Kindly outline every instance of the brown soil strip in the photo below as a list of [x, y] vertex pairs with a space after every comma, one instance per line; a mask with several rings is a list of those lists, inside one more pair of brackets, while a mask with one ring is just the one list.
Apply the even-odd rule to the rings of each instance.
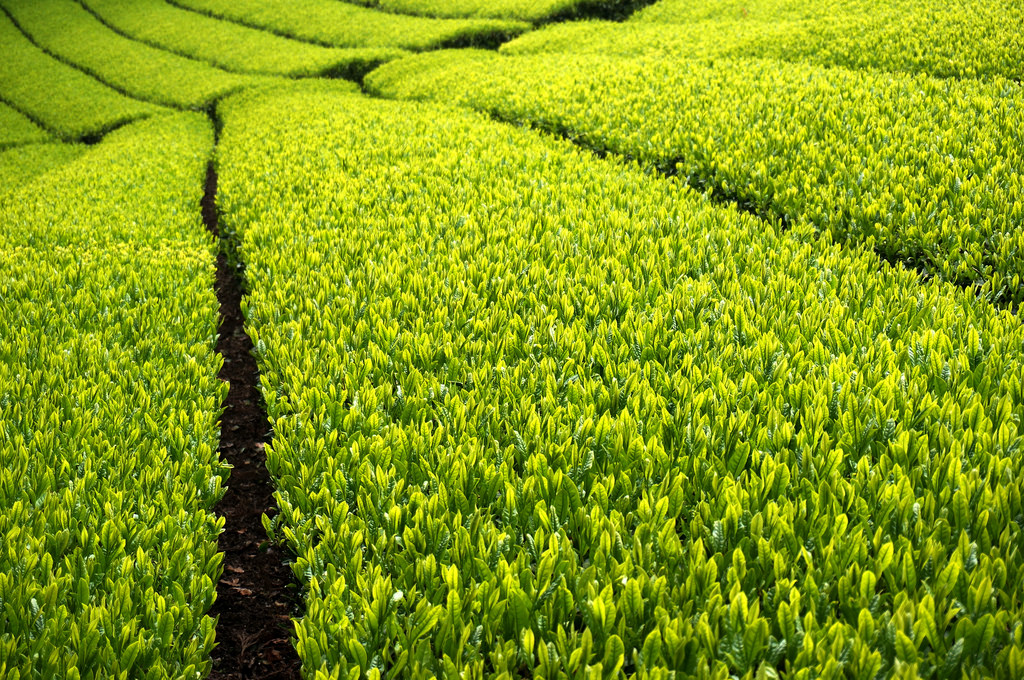
[[[259, 374], [252, 352], [252, 344], [243, 327], [244, 319], [240, 305], [243, 293], [240, 278], [223, 253], [218, 256], [216, 288], [220, 304], [221, 324], [217, 349], [225, 360], [219, 377], [231, 383], [221, 424], [220, 458], [233, 466], [225, 496], [215, 510], [225, 519], [225, 528], [218, 545], [224, 553], [224, 572], [217, 589], [217, 600], [209, 614], [219, 617], [216, 648], [213, 654], [211, 680], [291, 680], [300, 678], [300, 660], [290, 640], [292, 633], [291, 618], [300, 614], [294, 578], [286, 563], [287, 556], [279, 547], [268, 543], [262, 520], [263, 513], [274, 514], [273, 484], [265, 465], [264, 445], [270, 440], [270, 427], [259, 390]], [[217, 176], [212, 162], [208, 169], [201, 211], [209, 232], [218, 237], [218, 216], [215, 204]]]

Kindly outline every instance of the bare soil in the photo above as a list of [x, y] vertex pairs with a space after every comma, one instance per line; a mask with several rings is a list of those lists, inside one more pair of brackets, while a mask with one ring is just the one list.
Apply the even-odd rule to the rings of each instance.
[[[244, 330], [244, 319], [240, 305], [243, 293], [239, 275], [221, 253], [217, 261], [216, 290], [220, 304], [221, 324], [217, 349], [225, 360], [219, 377], [230, 384], [222, 420], [220, 458], [233, 466], [226, 492], [215, 511], [226, 520], [219, 546], [224, 553], [224, 572], [217, 589], [217, 600], [209, 614], [219, 617], [216, 647], [213, 653], [211, 680], [299, 680], [300, 660], [290, 640], [292, 633], [291, 619], [300, 613], [297, 590], [284, 550], [268, 542], [262, 523], [262, 514], [274, 515], [273, 484], [265, 465], [264, 447], [272, 434], [259, 389], [259, 373], [252, 351], [252, 342]], [[215, 203], [217, 176], [212, 162], [208, 170], [201, 214], [209, 231], [218, 237], [218, 216]]]

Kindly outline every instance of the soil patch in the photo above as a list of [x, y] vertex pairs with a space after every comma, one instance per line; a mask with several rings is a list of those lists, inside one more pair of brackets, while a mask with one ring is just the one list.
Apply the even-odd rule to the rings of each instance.
[[[243, 328], [244, 320], [240, 305], [243, 293], [239, 275], [222, 254], [218, 255], [216, 289], [220, 304], [221, 324], [217, 350], [225, 360], [219, 377], [231, 383], [222, 418], [220, 457], [233, 466], [224, 497], [215, 511], [225, 519], [225, 528], [218, 545], [224, 553], [224, 572], [217, 588], [217, 600], [209, 614], [219, 617], [211, 676], [212, 680], [299, 680], [300, 661], [289, 637], [293, 634], [291, 618], [300, 614], [295, 582], [282, 548], [268, 543], [262, 520], [263, 513], [273, 515], [276, 509], [271, 479], [265, 465], [264, 445], [270, 440], [271, 430], [259, 391], [259, 373], [252, 352], [252, 343]], [[208, 169], [202, 212], [205, 225], [215, 235], [219, 235], [215, 201], [217, 178], [212, 162]]]

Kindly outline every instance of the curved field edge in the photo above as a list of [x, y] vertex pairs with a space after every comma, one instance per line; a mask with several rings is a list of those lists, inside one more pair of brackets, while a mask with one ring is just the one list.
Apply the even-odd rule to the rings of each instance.
[[885, 259], [971, 289], [980, 296], [1014, 308], [1024, 294], [1024, 233], [1015, 227], [1024, 216], [1024, 175], [1018, 172], [1024, 96], [1019, 84], [1008, 81], [956, 81], [917, 76], [858, 71], [760, 59], [685, 60], [661, 56], [626, 59], [564, 53], [554, 60], [542, 55], [508, 56], [485, 52], [449, 51], [414, 56], [379, 68], [364, 80], [368, 92], [391, 98], [455, 102], [504, 120], [555, 132], [599, 152], [633, 158], [717, 196], [725, 197], [783, 225], [803, 220], [839, 240], [870, 245]]
[[236, 2], [225, 2], [221, 0], [171, 0], [174, 5], [206, 15], [320, 45], [347, 48], [359, 47], [400, 48], [414, 51], [466, 47], [495, 48], [530, 28], [529, 23], [486, 19], [435, 19], [386, 13], [335, 0], [243, 0]]

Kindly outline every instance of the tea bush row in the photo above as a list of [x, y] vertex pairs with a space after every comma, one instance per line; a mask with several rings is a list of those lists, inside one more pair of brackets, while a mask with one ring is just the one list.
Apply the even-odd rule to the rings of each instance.
[[970, 288], [991, 299], [1019, 303], [1024, 296], [1024, 232], [1020, 228], [1024, 213], [1024, 143], [1024, 94], [1019, 83], [1001, 80], [986, 83], [856, 71], [771, 60], [638, 58], [632, 60], [594, 55], [543, 55], [508, 57], [479, 51], [448, 51], [416, 56], [382, 67], [367, 77], [367, 88], [386, 96], [457, 102], [505, 119], [563, 134], [593, 149], [638, 159], [783, 223], [805, 221], [841, 240], [870, 244], [884, 257]]
[[224, 125], [218, 156], [222, 226], [238, 240], [250, 291], [244, 307], [274, 434], [267, 456], [281, 513], [267, 528], [293, 548], [306, 603], [296, 642], [307, 677], [697, 677], [1017, 677], [1024, 669], [1021, 445], [1024, 410], [1024, 332], [1017, 318], [959, 289], [886, 265], [857, 245], [840, 247], [800, 223], [788, 231], [705, 200], [673, 179], [653, 177], [637, 166], [598, 160], [571, 145], [451, 108], [380, 101], [308, 87], [304, 91], [232, 96], [219, 107]]
[[199, 220], [198, 204], [214, 135], [208, 120], [197, 114], [176, 114], [134, 123], [109, 134], [100, 144], [0, 201], [0, 267], [0, 466], [0, 676], [7, 678], [202, 678], [209, 672], [215, 622], [208, 615], [222, 567], [216, 543], [223, 524], [210, 511], [221, 496], [226, 467], [218, 461], [219, 414], [227, 386], [216, 378], [222, 361], [214, 350], [219, 308], [213, 289], [215, 246]]

